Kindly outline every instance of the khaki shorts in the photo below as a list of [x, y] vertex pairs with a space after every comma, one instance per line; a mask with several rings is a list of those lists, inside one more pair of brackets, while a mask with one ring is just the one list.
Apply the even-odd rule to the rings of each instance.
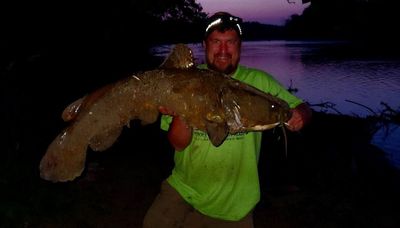
[[160, 192], [149, 209], [144, 219], [143, 226], [145, 228], [176, 228], [180, 227], [187, 228], [206, 227], [213, 228], [211, 227], [226, 228], [253, 228], [253, 220], [251, 211], [246, 217], [238, 221], [228, 221], [212, 218], [202, 214], [196, 210], [184, 200], [174, 188], [169, 185], [167, 181], [163, 181]]

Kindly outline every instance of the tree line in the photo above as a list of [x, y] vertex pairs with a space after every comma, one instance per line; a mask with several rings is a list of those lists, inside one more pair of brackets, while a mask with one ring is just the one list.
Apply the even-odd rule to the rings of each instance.
[[[54, 1], [18, 1], [6, 0], [0, 3], [2, 29], [1, 46], [23, 49], [46, 49], [54, 47], [81, 48], [96, 48], [100, 45], [110, 46], [117, 49], [129, 47], [142, 48], [154, 43], [188, 41], [195, 41], [201, 39], [207, 14], [203, 12], [202, 6], [194, 0], [154, 0], [142, 1], [134, 0], [112, 1], [70, 1], [66, 2]], [[396, 11], [400, 8], [397, 0], [337, 0], [333, 1], [311, 0], [310, 6], [300, 15], [292, 15], [283, 28], [269, 25], [263, 25], [256, 22], [246, 22], [245, 27], [249, 35], [249, 39], [301, 38], [306, 39], [322, 38], [327, 39], [359, 39], [380, 40], [384, 37], [393, 41], [399, 38], [394, 32], [396, 28]]]

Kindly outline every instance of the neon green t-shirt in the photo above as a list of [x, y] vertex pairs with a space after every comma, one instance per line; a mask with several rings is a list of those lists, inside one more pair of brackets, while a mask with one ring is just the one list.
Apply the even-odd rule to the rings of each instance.
[[[192, 140], [189, 146], [180, 152], [175, 152], [174, 160], [175, 166], [167, 180], [170, 185], [174, 187], [187, 202], [200, 212], [211, 217], [227, 220], [236, 221], [241, 219], [249, 213], [259, 201], [260, 197], [258, 170], [257, 166], [261, 144], [262, 132], [252, 132], [229, 135], [225, 141], [218, 147], [213, 146], [205, 132], [199, 131], [194, 131]], [[256, 87], [261, 90], [272, 94], [288, 102], [290, 108], [292, 108], [303, 102], [291, 94], [270, 75], [262, 71], [242, 66], [240, 65], [232, 77], [236, 79]], [[170, 116], [163, 116], [161, 123], [161, 128], [167, 131], [172, 119]], [[202, 64], [199, 68], [206, 68]]]

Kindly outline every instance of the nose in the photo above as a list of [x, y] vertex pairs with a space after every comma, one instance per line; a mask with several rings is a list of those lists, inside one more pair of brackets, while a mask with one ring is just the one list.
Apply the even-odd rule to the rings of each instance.
[[226, 43], [225, 42], [221, 42], [221, 45], [220, 43], [219, 49], [220, 53], [226, 53], [228, 49], [228, 47]]

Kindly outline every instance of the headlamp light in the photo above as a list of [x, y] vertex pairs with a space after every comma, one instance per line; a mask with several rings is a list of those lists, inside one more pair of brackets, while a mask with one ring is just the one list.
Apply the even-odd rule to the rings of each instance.
[[210, 32], [215, 28], [219, 30], [234, 29], [236, 30], [239, 36], [242, 36], [242, 29], [240, 25], [242, 23], [242, 19], [238, 17], [233, 16], [227, 13], [217, 13], [210, 17], [210, 18], [209, 22], [205, 30], [206, 38]]

